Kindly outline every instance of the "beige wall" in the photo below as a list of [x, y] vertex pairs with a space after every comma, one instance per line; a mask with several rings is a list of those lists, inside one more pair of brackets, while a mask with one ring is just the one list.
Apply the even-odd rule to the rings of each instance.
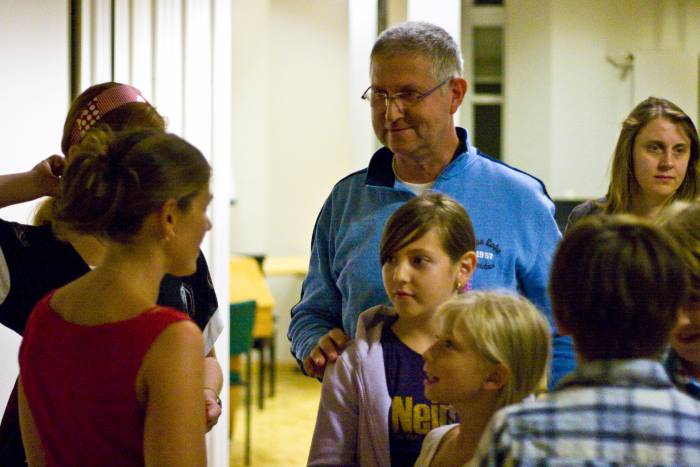
[[[313, 227], [317, 214], [334, 184], [352, 170], [350, 135], [350, 98], [358, 98], [362, 91], [349, 89], [348, 6], [345, 0], [242, 0], [235, 3], [233, 81], [233, 157], [236, 203], [231, 210], [231, 251], [285, 256], [308, 254]], [[272, 291], [277, 301], [278, 323], [278, 353], [281, 359], [290, 359], [286, 334], [290, 307], [299, 299], [300, 279], [287, 277], [270, 279]]]
[[[665, 89], [652, 83], [633, 82], [633, 72], [621, 80], [619, 71], [606, 61], [607, 56], [619, 61], [629, 52], [640, 55], [662, 51], [694, 56], [696, 71], [700, 44], [700, 2], [689, 0], [584, 0], [509, 0], [507, 9], [506, 43], [505, 160], [544, 179], [552, 196], [557, 198], [601, 196], [606, 191], [609, 160], [618, 135], [621, 121], [636, 103], [655, 89]], [[698, 119], [697, 103], [683, 106], [692, 117]], [[697, 81], [690, 93], [697, 97]], [[644, 63], [638, 58], [638, 72]]]
[[270, 29], [271, 35], [270, 46], [269, 157], [268, 183], [270, 188], [270, 254], [303, 253], [308, 251], [313, 224], [321, 206], [333, 185], [350, 170], [349, 101], [360, 94], [349, 89], [349, 67], [347, 2], [339, 0], [276, 0], [272, 2]]
[[323, 201], [336, 181], [350, 170], [349, 99], [357, 93], [350, 93], [348, 73], [349, 68], [347, 3], [339, 0], [245, 0], [237, 3], [237, 8], [248, 15], [238, 17], [234, 29], [234, 96], [233, 151], [236, 203], [232, 209], [231, 242], [233, 252], [262, 252], [275, 255], [307, 254], [313, 224]]

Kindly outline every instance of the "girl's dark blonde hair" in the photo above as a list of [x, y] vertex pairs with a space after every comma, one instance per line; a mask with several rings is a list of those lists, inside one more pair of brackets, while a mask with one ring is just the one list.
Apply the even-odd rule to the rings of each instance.
[[464, 347], [473, 349], [486, 362], [504, 364], [510, 371], [508, 381], [502, 388], [498, 398], [498, 408], [519, 402], [545, 384], [551, 350], [551, 331], [548, 322], [532, 303], [525, 298], [506, 292], [479, 292], [467, 292], [445, 302], [437, 309], [438, 328], [441, 335], [449, 336]]
[[677, 201], [672, 204], [662, 211], [657, 221], [657, 225], [674, 239], [680, 247], [679, 251], [688, 269], [691, 295], [700, 295], [700, 200], [692, 201]]
[[680, 186], [669, 202], [676, 200], [687, 200], [694, 199], [698, 193], [698, 169], [699, 153], [698, 134], [695, 126], [689, 116], [682, 111], [678, 106], [666, 99], [655, 97], [650, 97], [637, 105], [623, 122], [621, 131], [614, 151], [611, 168], [611, 179], [605, 201], [601, 203], [597, 203], [605, 214], [628, 213], [632, 212], [632, 191], [637, 182], [634, 176], [633, 153], [635, 141], [641, 129], [651, 121], [657, 118], [664, 118], [679, 126], [691, 142], [690, 155], [686, 175]]
[[[165, 120], [152, 105], [146, 102], [133, 102], [125, 104], [110, 111], [103, 115], [93, 129], [110, 130], [116, 132], [139, 128], [146, 128], [164, 131], [166, 127]], [[65, 156], [69, 155], [73, 130], [79, 115], [93, 99], [105, 91], [123, 85], [116, 82], [105, 82], [89, 87], [73, 100], [70, 107], [64, 123], [61, 145], [62, 152]], [[34, 225], [52, 225], [53, 218], [55, 198], [47, 198], [36, 210], [33, 221]]]
[[54, 216], [56, 228], [99, 237], [121, 242], [128, 242], [140, 229], [146, 216], [159, 210], [167, 200], [175, 199], [182, 210], [189, 209], [192, 199], [206, 187], [210, 177], [210, 166], [200, 151], [179, 137], [156, 130], [143, 129], [117, 133], [97, 129], [89, 131], [81, 143], [71, 148], [70, 159], [61, 182], [62, 196], [56, 199]]
[[433, 228], [437, 231], [443, 247], [453, 262], [459, 260], [465, 253], [475, 250], [476, 244], [475, 235], [471, 221], [465, 210], [458, 202], [446, 195], [435, 192], [428, 192], [414, 198], [399, 208], [387, 221], [380, 244], [380, 261], [383, 266], [394, 254], [407, 245], [420, 238]]

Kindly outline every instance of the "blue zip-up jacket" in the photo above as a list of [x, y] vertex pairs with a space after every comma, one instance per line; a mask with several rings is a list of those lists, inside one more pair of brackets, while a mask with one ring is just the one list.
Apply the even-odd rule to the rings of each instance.
[[[344, 178], [336, 184], [318, 216], [313, 234], [309, 272], [303, 284], [301, 299], [292, 309], [288, 336], [292, 344], [292, 352], [300, 362], [310, 353], [320, 337], [335, 327], [342, 328], [348, 336], [354, 337], [359, 314], [372, 306], [389, 303], [382, 281], [379, 247], [384, 225], [393, 212], [415, 195], [402, 183], [396, 180], [392, 168], [393, 153], [387, 148], [381, 148], [373, 156], [368, 167]], [[466, 129], [456, 128], [461, 143], [454, 158], [435, 180], [432, 189], [451, 196], [463, 205], [471, 218], [477, 238], [477, 268], [472, 278], [471, 289], [504, 289], [521, 293], [533, 302], [548, 318], [554, 333], [554, 353], [551, 385], [574, 367], [573, 351], [570, 339], [556, 335], [547, 289], [552, 256], [561, 236], [554, 218], [554, 206], [541, 182], [534, 177], [481, 154], [469, 143]]]

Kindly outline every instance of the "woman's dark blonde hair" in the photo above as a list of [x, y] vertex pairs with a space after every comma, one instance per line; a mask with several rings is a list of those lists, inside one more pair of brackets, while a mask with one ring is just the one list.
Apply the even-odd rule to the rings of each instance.
[[504, 292], [480, 292], [467, 293], [449, 300], [438, 307], [437, 316], [439, 333], [444, 336], [449, 336], [464, 348], [471, 348], [487, 363], [500, 363], [508, 367], [510, 372], [507, 383], [501, 388], [498, 398], [498, 408], [519, 402], [543, 385], [546, 378], [551, 350], [551, 331], [548, 322], [532, 303], [523, 297]]
[[651, 121], [657, 118], [664, 118], [679, 126], [691, 142], [690, 155], [686, 175], [679, 188], [669, 201], [694, 199], [698, 193], [698, 172], [699, 153], [698, 134], [695, 126], [689, 116], [682, 111], [677, 105], [665, 99], [656, 97], [650, 97], [637, 105], [623, 122], [621, 131], [614, 151], [611, 168], [611, 179], [605, 201], [599, 204], [605, 214], [628, 213], [632, 211], [632, 197], [633, 187], [638, 183], [634, 177], [633, 154], [635, 141], [641, 129]]
[[407, 245], [420, 238], [432, 229], [436, 229], [439, 238], [445, 251], [453, 262], [458, 261], [465, 253], [475, 250], [476, 244], [475, 235], [471, 221], [465, 210], [459, 203], [448, 196], [437, 192], [429, 192], [416, 197], [400, 207], [389, 219], [386, 224], [380, 245], [380, 261], [383, 266], [394, 254]]
[[[139, 128], [146, 128], [164, 131], [166, 126], [165, 120], [152, 105], [146, 102], [131, 102], [114, 109], [101, 116], [100, 120], [92, 129], [108, 129], [116, 132]], [[116, 82], [105, 82], [89, 87], [73, 100], [70, 107], [64, 123], [61, 147], [64, 156], [68, 156], [72, 145], [71, 138], [76, 121], [81, 112], [85, 109], [89, 102], [106, 90], [124, 85]], [[42, 203], [35, 212], [33, 221], [35, 225], [51, 225], [53, 221], [54, 203], [56, 198], [49, 198]]]
[[140, 230], [146, 216], [159, 210], [167, 200], [175, 199], [182, 210], [189, 209], [193, 198], [205, 188], [210, 178], [210, 166], [199, 150], [179, 137], [156, 130], [143, 129], [117, 133], [98, 129], [89, 131], [80, 144], [71, 148], [71, 157], [61, 181], [62, 196], [56, 199], [54, 216], [56, 228], [126, 243]]

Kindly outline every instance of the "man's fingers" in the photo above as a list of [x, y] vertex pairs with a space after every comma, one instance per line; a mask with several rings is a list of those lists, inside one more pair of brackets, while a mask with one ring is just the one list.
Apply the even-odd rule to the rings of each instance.
[[323, 353], [331, 362], [336, 360], [338, 356], [338, 349], [335, 342], [329, 335], [324, 335], [319, 341], [318, 346]]
[[334, 328], [319, 339], [318, 343], [304, 361], [303, 364], [304, 371], [310, 376], [323, 377], [327, 363], [335, 361], [338, 357], [340, 352], [344, 350], [348, 343], [349, 339], [340, 328]]
[[345, 349], [345, 348], [349, 342], [349, 338], [340, 328], [335, 328], [330, 331], [327, 335], [334, 343], [336, 348], [339, 352]]
[[311, 357], [309, 356], [304, 360], [303, 364], [303, 368], [305, 373], [310, 376], [315, 376], [315, 370]]
[[326, 364], [326, 358], [321, 350], [316, 346], [312, 351], [310, 355], [305, 359], [304, 364], [304, 369], [307, 374], [314, 377], [322, 377], [323, 375]]

